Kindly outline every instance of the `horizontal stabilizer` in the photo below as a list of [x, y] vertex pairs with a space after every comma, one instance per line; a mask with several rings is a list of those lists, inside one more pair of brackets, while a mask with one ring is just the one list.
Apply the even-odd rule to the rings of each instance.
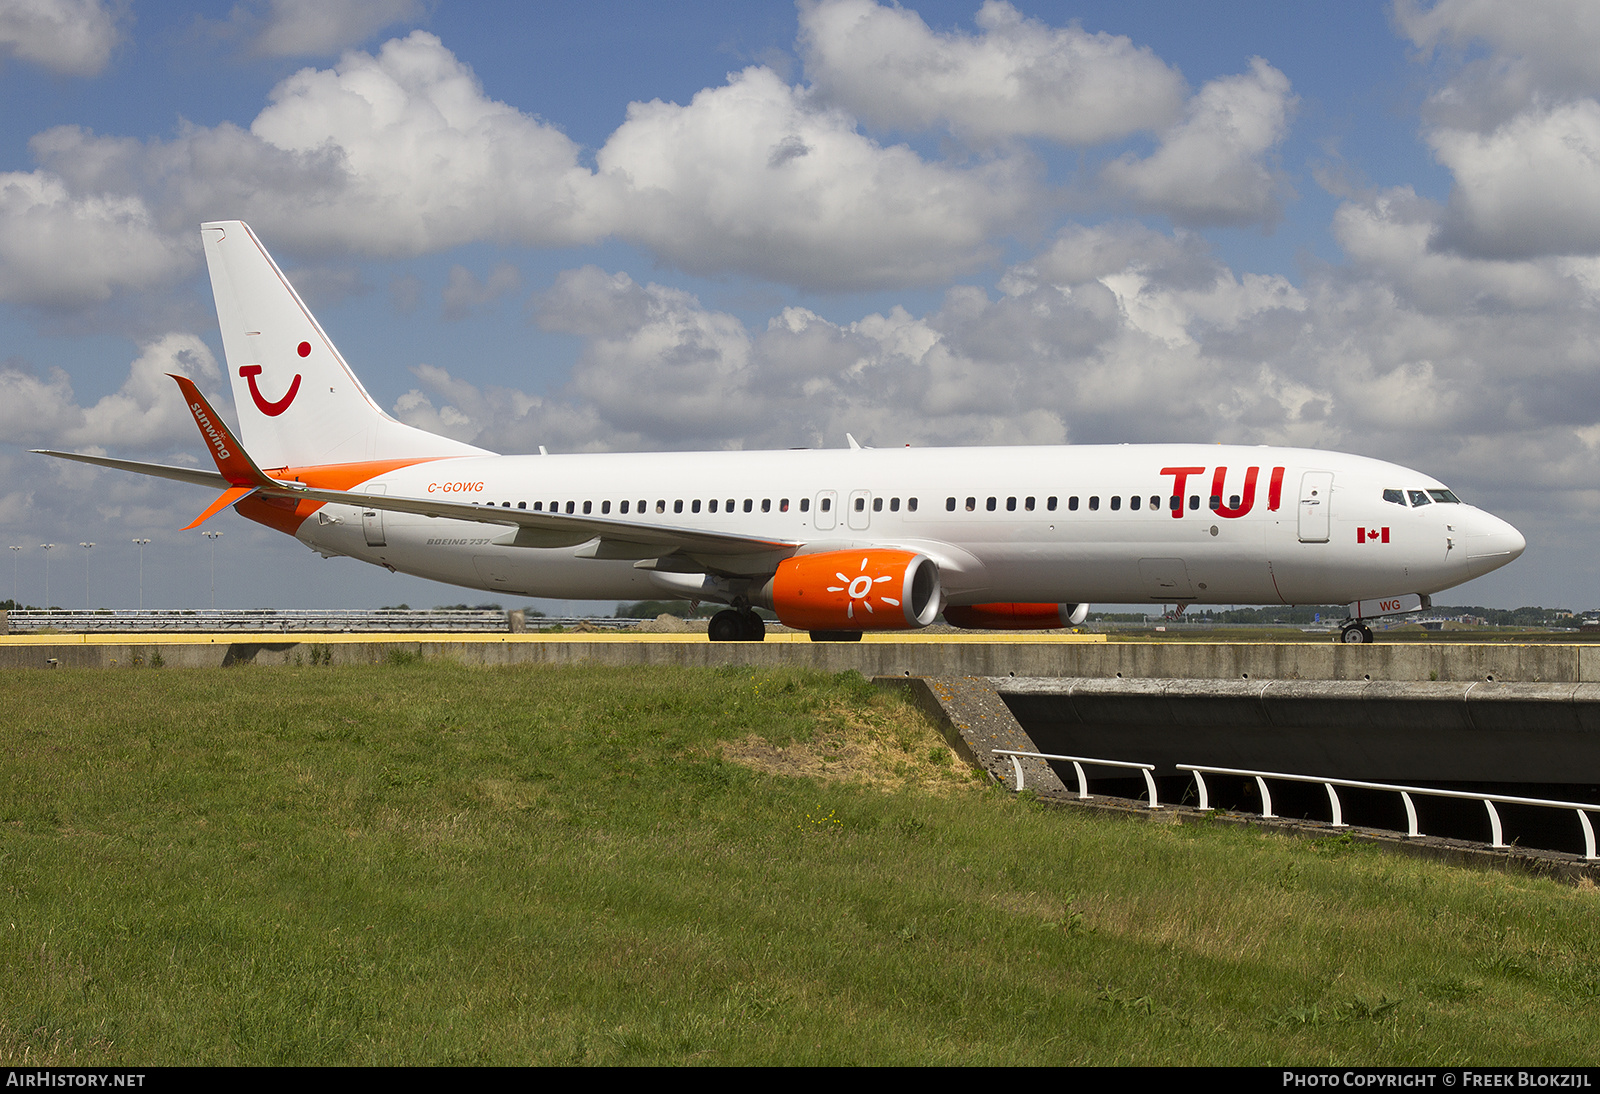
[[218, 473], [205, 470], [98, 456], [49, 450], [31, 450], [37, 454], [44, 454], [59, 458], [209, 487], [224, 489], [231, 485], [228, 479]]

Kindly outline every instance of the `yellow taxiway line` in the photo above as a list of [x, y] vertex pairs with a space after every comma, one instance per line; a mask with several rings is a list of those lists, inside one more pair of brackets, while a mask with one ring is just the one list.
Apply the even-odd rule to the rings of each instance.
[[[687, 643], [708, 641], [703, 632], [674, 634], [589, 632], [543, 633], [346, 632], [334, 633], [295, 632], [153, 633], [39, 634], [0, 635], [0, 646], [79, 645], [162, 645], [256, 643], [265, 644], [335, 644], [371, 642], [420, 643], [631, 643]], [[991, 634], [964, 634], [905, 632], [880, 632], [866, 634], [861, 641], [876, 643], [992, 644], [1003, 643], [1105, 643], [1106, 634], [1042, 634], [1030, 632]], [[810, 643], [809, 635], [799, 632], [768, 634], [765, 643]]]

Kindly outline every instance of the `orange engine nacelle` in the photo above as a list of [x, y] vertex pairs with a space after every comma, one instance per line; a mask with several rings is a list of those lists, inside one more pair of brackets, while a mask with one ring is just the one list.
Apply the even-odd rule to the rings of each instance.
[[781, 562], [769, 586], [772, 608], [784, 625], [801, 630], [883, 630], [925, 627], [937, 617], [943, 601], [937, 566], [926, 555], [891, 549], [865, 549], [796, 556]]
[[1028, 630], [1065, 628], [1080, 625], [1087, 616], [1088, 604], [1020, 603], [989, 603], [946, 608], [945, 619], [952, 626], [964, 629]]

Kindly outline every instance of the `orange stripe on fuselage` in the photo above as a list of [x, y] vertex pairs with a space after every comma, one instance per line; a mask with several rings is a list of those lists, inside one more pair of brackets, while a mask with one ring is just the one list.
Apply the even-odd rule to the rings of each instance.
[[[276, 480], [299, 482], [318, 489], [348, 490], [390, 471], [450, 457], [439, 456], [367, 461], [313, 466], [264, 469], [268, 476]], [[268, 498], [253, 494], [237, 503], [235, 509], [241, 516], [292, 536], [296, 534], [301, 524], [321, 507], [323, 503], [282, 498]]]

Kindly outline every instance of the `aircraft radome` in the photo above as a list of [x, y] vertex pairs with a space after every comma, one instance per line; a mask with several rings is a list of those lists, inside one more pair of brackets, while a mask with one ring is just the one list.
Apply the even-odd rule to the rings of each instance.
[[703, 453], [500, 455], [399, 423], [376, 404], [249, 227], [232, 220], [201, 227], [240, 427], [236, 437], [187, 378], [175, 377], [216, 464], [217, 472], [58, 452], [50, 455], [218, 488], [223, 492], [190, 528], [231, 504], [242, 516], [294, 536], [326, 557], [345, 556], [438, 581], [527, 597], [622, 600], [672, 596], [728, 605], [709, 624], [712, 641], [762, 639], [757, 606], [817, 638], [858, 639], [862, 631], [923, 628], [941, 614], [956, 627], [1042, 629], [1081, 623], [1089, 602], [1193, 604], [1350, 603], [1343, 641], [1371, 641], [1364, 618], [1425, 607], [1429, 595], [1497, 569], [1521, 555], [1525, 540], [1510, 524], [1463, 501], [1430, 475], [1367, 457], [1301, 449], [1180, 444], [1036, 447], [896, 448]]

